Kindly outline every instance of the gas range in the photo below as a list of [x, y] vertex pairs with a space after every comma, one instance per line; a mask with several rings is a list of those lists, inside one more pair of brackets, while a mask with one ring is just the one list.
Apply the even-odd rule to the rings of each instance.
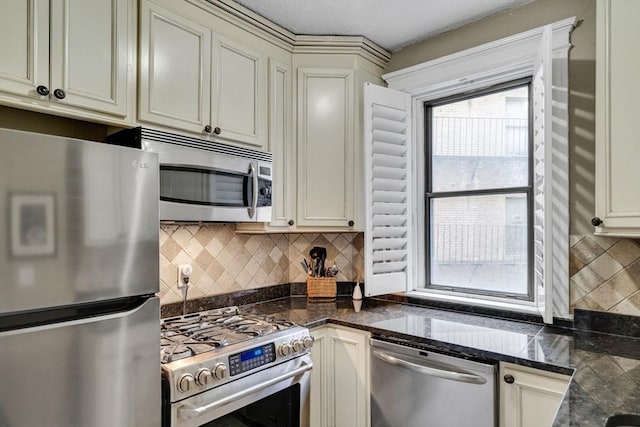
[[263, 315], [241, 312], [236, 306], [164, 319], [161, 324], [161, 354], [163, 385], [163, 401], [172, 421], [164, 423], [171, 426], [188, 425], [202, 425], [190, 421], [218, 408], [215, 417], [223, 413], [219, 409], [227, 406], [230, 411], [234, 405], [228, 404], [246, 396], [248, 391], [266, 388], [273, 378], [291, 378], [311, 370], [310, 349], [314, 342], [307, 329], [292, 322]]

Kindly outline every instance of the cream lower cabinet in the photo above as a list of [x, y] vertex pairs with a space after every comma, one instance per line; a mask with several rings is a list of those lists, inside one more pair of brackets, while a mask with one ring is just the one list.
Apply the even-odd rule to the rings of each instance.
[[548, 372], [508, 363], [500, 363], [500, 427], [547, 427], [551, 426], [560, 403], [568, 387], [570, 376]]
[[596, 217], [591, 221], [595, 227], [595, 234], [639, 238], [640, 234], [640, 193], [637, 189], [637, 184], [640, 180], [640, 122], [637, 117], [640, 110], [640, 87], [637, 83], [637, 71], [640, 67], [640, 51], [637, 47], [637, 42], [640, 38], [640, 28], [637, 24], [637, 18], [640, 14], [640, 2], [625, 0], [597, 0], [596, 42]]
[[267, 98], [267, 59], [259, 39], [240, 29], [229, 29], [229, 34], [223, 34], [212, 30], [223, 27], [224, 22], [201, 8], [186, 2], [164, 1], [143, 1], [141, 5], [140, 56], [139, 120], [228, 141], [241, 143], [256, 148], [267, 148], [267, 128], [268, 111]]
[[64, 115], [98, 121], [119, 123], [127, 117], [129, 112], [129, 87], [133, 88], [135, 80], [135, 12], [136, 2], [132, 0], [2, 0], [0, 17], [0, 100], [0, 104], [54, 114]]
[[316, 338], [312, 350], [313, 368], [311, 378], [311, 400], [310, 423], [311, 427], [370, 427], [369, 346], [370, 333], [334, 325], [325, 325], [312, 330], [311, 334]]

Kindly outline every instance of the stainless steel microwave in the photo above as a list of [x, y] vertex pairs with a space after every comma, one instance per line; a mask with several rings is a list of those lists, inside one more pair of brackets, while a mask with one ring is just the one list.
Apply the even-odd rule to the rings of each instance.
[[160, 173], [160, 220], [193, 222], [267, 222], [271, 220], [272, 200], [272, 157], [271, 153], [145, 128], [140, 127], [117, 132], [107, 137], [107, 142], [137, 148], [158, 154]]

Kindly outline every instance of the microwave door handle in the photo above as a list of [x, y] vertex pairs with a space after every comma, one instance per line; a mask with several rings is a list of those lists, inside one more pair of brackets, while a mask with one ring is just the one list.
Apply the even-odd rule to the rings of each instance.
[[486, 383], [486, 379], [480, 376], [466, 373], [449, 370], [444, 370], [433, 367], [425, 363], [424, 365], [410, 362], [380, 351], [374, 351], [373, 354], [378, 358], [386, 363], [400, 367], [422, 374], [450, 380], [475, 384], [482, 384]]
[[252, 189], [253, 188], [251, 205], [248, 209], [248, 214], [250, 219], [253, 218], [257, 208], [258, 196], [258, 177], [255, 166], [252, 162], [250, 165], [249, 175], [253, 182]]

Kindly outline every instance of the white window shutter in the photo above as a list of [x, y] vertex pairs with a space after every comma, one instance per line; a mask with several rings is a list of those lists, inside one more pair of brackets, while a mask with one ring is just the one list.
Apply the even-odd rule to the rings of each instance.
[[412, 159], [410, 137], [411, 98], [409, 94], [371, 84], [365, 82], [364, 91], [364, 114], [365, 224], [365, 296], [371, 296], [407, 290], [412, 266], [412, 230], [411, 169]]
[[552, 237], [551, 198], [551, 191], [545, 191], [547, 182], [551, 179], [551, 143], [552, 115], [551, 101], [552, 87], [551, 83], [552, 73], [552, 43], [550, 27], [544, 28], [536, 59], [533, 80], [533, 180], [534, 212], [533, 219], [534, 283], [536, 295], [536, 301], [545, 323], [552, 323], [553, 317], [551, 267], [551, 257], [547, 256]]

